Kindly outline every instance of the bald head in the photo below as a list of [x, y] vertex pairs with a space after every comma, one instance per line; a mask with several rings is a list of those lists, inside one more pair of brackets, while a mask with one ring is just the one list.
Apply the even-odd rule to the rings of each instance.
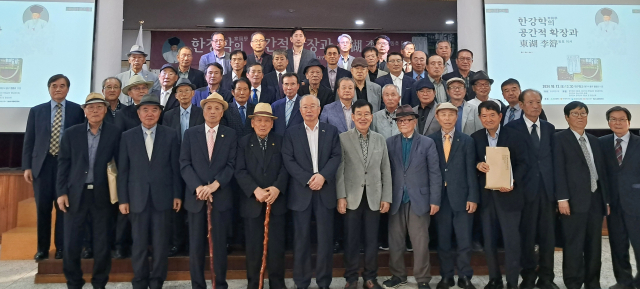
[[413, 70], [417, 73], [421, 73], [425, 70], [426, 66], [426, 62], [427, 58], [426, 53], [422, 51], [416, 50], [411, 56], [411, 63]]

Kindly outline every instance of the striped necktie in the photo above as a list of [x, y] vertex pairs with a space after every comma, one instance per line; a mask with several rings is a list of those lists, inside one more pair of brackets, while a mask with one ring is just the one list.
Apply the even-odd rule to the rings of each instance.
[[62, 119], [62, 104], [57, 102], [56, 108], [57, 110], [54, 119], [52, 127], [51, 132], [50, 144], [49, 153], [55, 156], [58, 155], [59, 149], [60, 138]]

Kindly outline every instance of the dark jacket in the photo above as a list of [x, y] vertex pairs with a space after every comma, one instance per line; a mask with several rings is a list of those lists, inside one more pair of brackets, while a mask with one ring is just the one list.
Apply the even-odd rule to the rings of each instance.
[[620, 210], [629, 215], [636, 216], [640, 216], [640, 210], [637, 209], [640, 207], [640, 137], [630, 133], [630, 139], [621, 164], [619, 166], [615, 152], [615, 145], [614, 134], [607, 135], [599, 138], [601, 148], [602, 148], [608, 175], [611, 202], [610, 204], [613, 210]]

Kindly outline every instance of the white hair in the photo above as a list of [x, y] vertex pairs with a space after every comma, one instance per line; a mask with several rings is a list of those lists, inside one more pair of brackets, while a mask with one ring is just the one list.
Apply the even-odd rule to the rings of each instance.
[[300, 100], [301, 103], [304, 99], [308, 98], [312, 98], [316, 100], [315, 101], [319, 107], [320, 105], [320, 101], [316, 96], [309, 94], [302, 96]]

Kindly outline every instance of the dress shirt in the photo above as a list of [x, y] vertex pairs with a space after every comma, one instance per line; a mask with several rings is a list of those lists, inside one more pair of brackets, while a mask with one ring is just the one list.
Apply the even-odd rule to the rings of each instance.
[[165, 106], [168, 101], [169, 98], [171, 93], [171, 90], [167, 90], [161, 89], [160, 96], [160, 102], [162, 106]]
[[367, 130], [367, 134], [365, 135], [363, 135], [360, 131], [356, 129], [356, 130], [358, 133], [358, 137], [362, 152], [364, 161], [365, 161], [365, 166], [366, 164], [368, 155], [368, 151], [370, 135], [370, 130]]
[[426, 119], [430, 112], [433, 108], [436, 101], [432, 101], [431, 103], [427, 105], [426, 105], [423, 109], [422, 104], [418, 105], [418, 126], [419, 132], [423, 132], [425, 127]]
[[[578, 134], [576, 131], [571, 130], [575, 136], [578, 141], [579, 144], [580, 142], [580, 137], [584, 137], [587, 149], [590, 155], [590, 158], [592, 162], [594, 161], [594, 157], [592, 149], [588, 138], [584, 132], [583, 131], [583, 135]], [[594, 166], [595, 168], [595, 163]], [[614, 139], [615, 141], [615, 138]]]
[[489, 147], [496, 147], [497, 145], [498, 140], [500, 131], [500, 127], [498, 127], [498, 129], [495, 134], [496, 136], [492, 138], [487, 129], [486, 133], [488, 139]]
[[[413, 79], [417, 81], [420, 80], [416, 77], [419, 75], [415, 75], [415, 71], [414, 70], [411, 74]], [[425, 73], [427, 72], [423, 71], [421, 71], [423, 72], [419, 74], [420, 78], [420, 79], [424, 79], [425, 77]]]
[[[340, 102], [342, 107], [343, 114], [345, 119], [345, 123], [347, 127], [347, 129], [351, 129], [353, 127], [352, 122], [353, 124], [351, 117], [352, 112], [351, 110], [351, 106], [348, 109], [341, 100]], [[354, 102], [354, 101], [352, 100], [351, 104], [352, 106]]]
[[355, 86], [356, 96], [358, 100], [360, 99], [367, 100], [368, 102], [367, 93], [366, 80], [364, 84], [364, 85], [361, 91], [357, 85]]
[[190, 67], [184, 72], [180, 71], [179, 67], [178, 70], [178, 72], [179, 78], [183, 78], [188, 79], [189, 71], [190, 71]]
[[219, 130], [219, 124], [213, 127], [208, 126], [208, 125], [205, 121], [204, 126], [205, 124], [205, 140], [209, 139], [207, 134], [210, 129], [214, 129], [215, 133], [213, 134], [213, 138], [214, 142], [214, 144], [217, 138], [217, 134]]
[[456, 129], [454, 128], [453, 130], [448, 133], [445, 133], [441, 128], [442, 140], [443, 144], [444, 144], [446, 139], [446, 135], [449, 135], [449, 140], [450, 138], [451, 143], [453, 143], [453, 139]]
[[304, 123], [306, 133], [312, 161], [313, 171], [314, 174], [319, 172], [318, 167], [318, 152], [319, 130], [319, 120], [317, 120], [315, 126], [311, 128]]
[[335, 90], [335, 85], [337, 74], [338, 67], [337, 67], [333, 69], [327, 67], [327, 72], [329, 80], [330, 85], [332, 90]]
[[[388, 74], [391, 76], [393, 84], [398, 88], [398, 92], [401, 97], [402, 97], [402, 91], [403, 93], [402, 84], [402, 80], [404, 76], [404, 72], [401, 72], [399, 76], [395, 76], [391, 73]], [[401, 103], [398, 105], [402, 105]]]
[[453, 72], [453, 68], [451, 60], [451, 58], [450, 58], [445, 62], [443, 75], [448, 73]]
[[100, 126], [97, 133], [94, 135], [91, 130], [90, 124], [87, 122], [87, 129], [88, 147], [89, 167], [87, 173], [87, 177], [84, 183], [92, 183], [94, 180], [94, 167], [96, 154], [98, 146], [100, 140], [100, 136], [102, 128], [102, 123]]
[[[626, 152], [630, 138], [630, 132], [628, 131], [624, 136], [620, 137], [622, 140], [622, 142], [620, 143], [622, 150], [622, 157], [624, 160], [624, 156]], [[614, 134], [614, 148], [616, 144], [618, 137]]]
[[[240, 114], [244, 114], [244, 117], [242, 118], [246, 119], [247, 117], [248, 101], [246, 103], [242, 104], [237, 103], [234, 97], [234, 101], [233, 101], [236, 105]], [[243, 111], [241, 111], [240, 106], [244, 106]]]
[[181, 139], [183, 139], [184, 135], [184, 133], [189, 127], [190, 116], [192, 105], [189, 105], [189, 107], [185, 109], [181, 106], [180, 107], [180, 119], [181, 135]]
[[295, 48], [292, 49], [293, 53], [294, 67], [294, 71], [297, 72], [299, 68], [301, 57], [302, 52], [304, 49], [305, 48], [301, 48], [299, 52], [296, 52]]
[[[469, 103], [475, 105], [476, 107], [478, 106], [482, 103], [481, 99], [480, 101], [477, 97], [469, 101]], [[486, 100], [489, 101], [489, 100], [493, 101], [501, 107], [502, 107], [502, 105], [500, 101], [495, 99], [489, 98]]]
[[411, 63], [407, 62], [408, 61], [403, 60], [403, 71], [406, 72], [409, 70], [409, 71], [413, 70], [412, 67]]
[[378, 69], [376, 66], [376, 70], [373, 72], [371, 72], [368, 68], [367, 70], [369, 75], [370, 81], [373, 82], [377, 79], [378, 75]]
[[261, 91], [261, 85], [260, 85], [256, 87], [251, 87], [250, 97], [249, 98], [249, 102], [251, 102], [253, 98], [254, 88], [256, 91], [257, 99], [258, 103], [260, 101]]
[[350, 56], [348, 54], [347, 58], [344, 58], [341, 54], [338, 63], [338, 65], [342, 67], [342, 68], [346, 70], [350, 70], [349, 64], [349, 60]]
[[437, 103], [441, 103], [448, 102], [449, 100], [446, 91], [444, 83], [444, 82], [441, 77], [438, 83], [432, 77], [427, 74], [427, 75], [429, 79], [433, 84], [435, 88], [435, 96]]
[[464, 99], [462, 103], [460, 106], [457, 106], [458, 111], [457, 112], [457, 120], [455, 125], [455, 129], [461, 131], [462, 131], [462, 123], [463, 111], [465, 103]]
[[[66, 99], [59, 103], [62, 105], [62, 115], [60, 127], [60, 138], [62, 137], [62, 133], [64, 130], [65, 111], [66, 103]], [[53, 100], [50, 101], [51, 107], [51, 119], [50, 117], [51, 122], [51, 126], [53, 126], [54, 121], [57, 110], [57, 102]]]
[[240, 77], [234, 72], [236, 71], [232, 71], [232, 80], [234, 81], [238, 79]]
[[515, 120], [519, 119], [522, 115], [522, 110], [519, 105], [520, 104], [515, 104], [517, 105], [513, 107], [509, 106], [508, 105], [506, 113], [505, 115], [503, 124], [505, 124], [505, 125], [509, 122], [509, 118], [512, 113], [511, 108], [513, 108], [516, 110], [513, 112], [514, 116], [513, 120]]
[[[531, 120], [526, 117], [523, 117], [528, 130], [529, 134], [531, 134], [533, 124], [534, 124]], [[539, 140], [541, 137], [541, 132], [540, 119], [538, 118], [535, 123], [538, 136]]]

